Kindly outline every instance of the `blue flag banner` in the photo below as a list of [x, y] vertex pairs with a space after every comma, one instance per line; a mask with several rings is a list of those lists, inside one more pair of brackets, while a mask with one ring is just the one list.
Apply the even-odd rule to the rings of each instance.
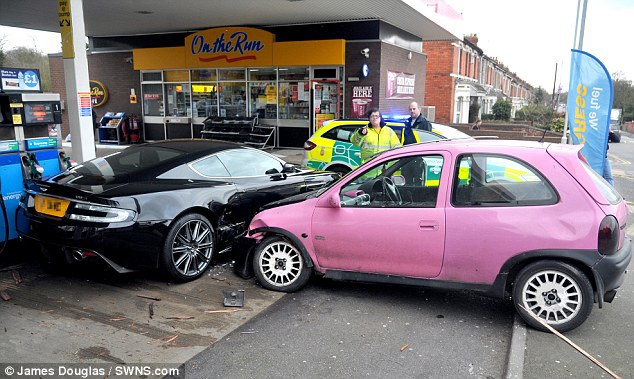
[[611, 78], [605, 66], [594, 56], [584, 51], [573, 49], [571, 61], [570, 80], [567, 105], [568, 121], [568, 127], [573, 144], [579, 144], [584, 145], [580, 152], [596, 172], [602, 175], [605, 163], [608, 140], [610, 116], [613, 99], [613, 86]]

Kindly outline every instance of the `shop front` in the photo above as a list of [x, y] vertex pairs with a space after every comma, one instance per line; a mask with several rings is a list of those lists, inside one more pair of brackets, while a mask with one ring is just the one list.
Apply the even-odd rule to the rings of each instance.
[[276, 147], [300, 147], [325, 120], [343, 117], [345, 46], [344, 39], [276, 42], [273, 34], [259, 29], [244, 27], [230, 27], [204, 30], [187, 36], [182, 47], [133, 49], [134, 69], [140, 71], [144, 134], [147, 141], [180, 138], [201, 138], [204, 122], [208, 117], [221, 118], [256, 117], [259, 124], [274, 126], [275, 132], [272, 141]]

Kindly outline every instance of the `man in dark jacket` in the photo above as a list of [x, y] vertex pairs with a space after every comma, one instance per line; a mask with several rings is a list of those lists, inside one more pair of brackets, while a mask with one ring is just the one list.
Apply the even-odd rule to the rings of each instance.
[[403, 137], [402, 144], [405, 145], [418, 142], [417, 141], [414, 135], [413, 129], [419, 129], [423, 130], [432, 131], [432, 127], [430, 122], [426, 120], [424, 116], [421, 114], [421, 110], [417, 102], [413, 102], [409, 105], [409, 109], [411, 116], [406, 122], [405, 128], [403, 130]]

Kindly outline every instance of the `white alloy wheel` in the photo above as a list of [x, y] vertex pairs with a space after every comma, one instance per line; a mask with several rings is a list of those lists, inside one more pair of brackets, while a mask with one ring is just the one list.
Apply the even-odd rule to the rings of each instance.
[[261, 242], [257, 247], [254, 258], [254, 272], [259, 282], [266, 288], [279, 291], [288, 292], [296, 291], [306, 284], [310, 276], [311, 271], [307, 266], [299, 250], [289, 242], [280, 237], [270, 237]]
[[550, 326], [561, 332], [570, 330], [575, 328], [585, 321], [590, 314], [593, 304], [593, 296], [592, 287], [586, 276], [573, 266], [559, 262], [542, 261], [527, 267], [519, 274], [514, 289], [514, 296], [516, 307], [526, 322], [537, 329], [546, 330], [542, 325], [517, 307], [517, 303], [521, 304], [524, 308], [544, 321]]

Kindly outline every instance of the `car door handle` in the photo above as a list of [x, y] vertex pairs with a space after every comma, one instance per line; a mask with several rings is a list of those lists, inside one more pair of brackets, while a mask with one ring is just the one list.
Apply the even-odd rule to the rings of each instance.
[[419, 221], [419, 228], [422, 230], [430, 230], [434, 231], [439, 229], [439, 225], [437, 221], [424, 220], [420, 220], [422, 221]]

